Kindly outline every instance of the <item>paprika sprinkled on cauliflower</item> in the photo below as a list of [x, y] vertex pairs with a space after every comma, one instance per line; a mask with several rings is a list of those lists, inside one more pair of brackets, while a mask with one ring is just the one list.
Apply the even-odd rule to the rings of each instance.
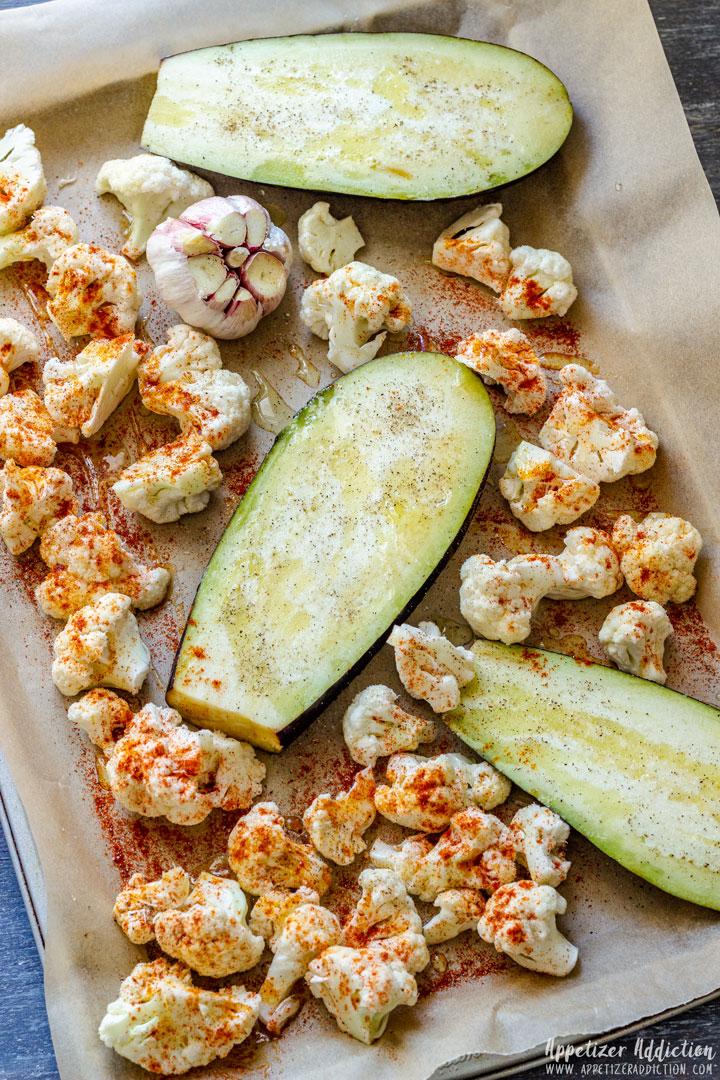
[[508, 413], [533, 415], [541, 408], [545, 401], [547, 390], [547, 380], [536, 353], [527, 337], [517, 329], [502, 332], [491, 328], [459, 343], [456, 359], [478, 373], [486, 384], [499, 384], [507, 394], [505, 408]]
[[618, 405], [614, 394], [606, 382], [598, 379], [580, 365], [570, 364], [560, 370], [562, 389], [548, 418], [538, 434], [543, 447], [585, 476], [597, 482], [612, 482], [630, 474], [640, 473], [650, 468], [655, 462], [659, 436], [646, 427], [642, 414], [636, 409], [625, 410]]
[[499, 300], [500, 308], [506, 316], [512, 319], [532, 319], [553, 315], [564, 316], [577, 297], [577, 290], [573, 283], [572, 269], [568, 261], [557, 252], [546, 249], [536, 249], [525, 245], [514, 249], [510, 253], [511, 270]]
[[176, 217], [194, 202], [212, 196], [214, 192], [210, 183], [187, 170], [179, 168], [166, 158], [149, 154], [140, 154], [128, 159], [115, 159], [105, 162], [101, 167], [96, 180], [97, 195], [112, 194], [122, 204], [130, 218], [130, 230], [121, 254], [136, 261], [145, 250], [147, 240], [155, 228], [168, 217]]
[[567, 532], [564, 539], [564, 550], [558, 557], [557, 565], [560, 573], [555, 585], [546, 595], [552, 599], [582, 599], [590, 596], [598, 599], [610, 595], [620, 588], [623, 580], [618, 558], [608, 534], [600, 530], [586, 527], [577, 527]]
[[361, 765], [373, 767], [378, 758], [403, 750], [414, 750], [421, 744], [432, 742], [436, 735], [435, 726], [432, 722], [405, 712], [396, 704], [398, 695], [387, 686], [375, 685], [366, 688], [356, 696], [344, 715], [343, 722], [343, 732], [346, 744], [352, 758]]
[[10, 553], [17, 555], [27, 550], [35, 540], [62, 518], [76, 513], [78, 504], [73, 492], [72, 478], [60, 469], [31, 466], [19, 467], [9, 458], [0, 472], [0, 534]]
[[65, 628], [57, 637], [54, 644], [55, 659], [52, 666], [52, 678], [57, 688], [68, 697], [97, 686], [115, 687], [135, 693], [141, 688], [150, 668], [150, 653], [140, 636], [136, 620], [131, 610], [131, 600], [122, 594], [111, 592], [72, 614]]
[[499, 482], [500, 492], [507, 500], [513, 514], [530, 530], [536, 532], [547, 530], [555, 525], [571, 523], [592, 507], [600, 496], [599, 484], [578, 472], [544, 449], [523, 440], [513, 453]]
[[0, 397], [0, 458], [13, 459], [17, 465], [47, 467], [52, 463], [56, 452], [56, 443], [53, 437], [54, 427], [53, 421], [43, 402], [32, 389], [22, 389]]
[[301, 257], [317, 272], [329, 275], [352, 261], [358, 249], [366, 245], [351, 215], [341, 220], [333, 218], [328, 202], [317, 202], [300, 217], [298, 223], [298, 247]]
[[315, 281], [304, 292], [300, 309], [300, 316], [303, 322], [314, 334], [329, 341], [328, 360], [343, 372], [348, 372], [374, 358], [385, 340], [386, 331], [396, 332], [407, 326], [412, 314], [411, 304], [398, 280], [364, 263], [355, 261], [337, 270], [328, 278]]
[[522, 641], [530, 634], [531, 619], [541, 599], [555, 587], [560, 575], [558, 557], [540, 554], [523, 555], [495, 562], [487, 555], [477, 554], [466, 560], [461, 569], [460, 608], [462, 614], [476, 634], [491, 640], [499, 640], [507, 644]]
[[183, 868], [176, 866], [164, 872], [159, 879], [148, 881], [139, 873], [134, 874], [118, 895], [113, 910], [113, 917], [126, 935], [135, 944], [145, 944], [155, 939], [155, 919], [160, 912], [183, 907], [187, 901], [190, 894], [192, 885], [191, 878]]
[[78, 228], [68, 212], [60, 207], [51, 206], [40, 208], [34, 212], [30, 221], [25, 227], [16, 232], [0, 237], [0, 270], [19, 262], [39, 260], [50, 270], [56, 259], [70, 247], [78, 243]]
[[458, 754], [445, 754], [429, 760], [409, 753], [391, 756], [386, 772], [390, 786], [379, 785], [375, 794], [375, 804], [379, 812], [388, 819], [405, 827], [426, 832], [437, 832], [447, 827], [453, 815], [471, 805], [476, 805], [488, 811], [506, 800], [512, 785], [486, 761], [475, 764]]
[[661, 684], [665, 684], [667, 676], [663, 665], [665, 641], [673, 632], [673, 627], [663, 607], [655, 601], [636, 600], [613, 608], [606, 618], [599, 632], [599, 641], [609, 656], [621, 670]]
[[343, 927], [343, 945], [359, 947], [373, 953], [385, 962], [398, 961], [411, 973], [419, 972], [426, 967], [430, 959], [427, 943], [423, 937], [421, 920], [400, 876], [390, 869], [367, 869], [360, 875], [359, 881], [363, 894], [355, 910]]
[[139, 963], [121, 985], [119, 997], [109, 1005], [99, 1028], [99, 1035], [104, 1044], [149, 1071], [166, 1075], [179, 1075], [194, 1067], [206, 1065], [218, 1057], [223, 1058], [249, 1035], [259, 1014], [260, 997], [239, 986], [224, 987], [216, 991], [202, 989], [193, 985], [190, 971], [183, 963], [170, 963], [162, 957], [150, 963]]
[[264, 940], [247, 927], [247, 901], [243, 892], [236, 882], [203, 871], [198, 877], [191, 892], [183, 904], [171, 906], [157, 914], [154, 920], [154, 934], [160, 948], [171, 957], [182, 961], [203, 976], [218, 978], [249, 970], [259, 961], [265, 946]]
[[112, 488], [124, 506], [158, 523], [168, 523], [178, 520], [183, 514], [199, 512], [207, 506], [211, 491], [219, 487], [222, 481], [222, 473], [209, 445], [201, 435], [191, 432], [149, 453], [122, 472]]
[[313, 801], [303, 814], [303, 823], [311, 841], [320, 854], [339, 865], [349, 865], [357, 854], [367, 848], [362, 836], [375, 819], [375, 807], [374, 803], [375, 783], [371, 767], [358, 773], [350, 789], [335, 796], [320, 794]]
[[703, 541], [700, 532], [684, 519], [664, 513], [650, 513], [638, 524], [628, 514], [618, 518], [613, 529], [612, 541], [620, 556], [620, 566], [628, 586], [637, 596], [660, 604], [685, 602], [694, 595], [697, 585], [693, 572]]
[[4, 395], [9, 387], [9, 374], [25, 363], [40, 360], [40, 350], [37, 340], [32, 332], [17, 320], [10, 318], [0, 318], [0, 395]]
[[77, 442], [80, 432], [85, 438], [95, 434], [119, 405], [134, 383], [142, 347], [130, 333], [111, 338], [99, 338], [92, 341], [72, 360], [64, 362], [53, 358], [47, 361], [43, 370], [43, 381], [45, 388], [45, 404], [53, 420], [64, 428], [66, 437], [75, 431], [72, 441]]
[[87, 334], [97, 337], [115, 337], [133, 331], [142, 300], [135, 271], [123, 257], [107, 251], [93, 244], [77, 243], [63, 252], [54, 262], [48, 276], [47, 289], [52, 299], [47, 304], [48, 314], [66, 339]]
[[510, 273], [510, 252], [509, 229], [501, 220], [502, 204], [496, 203], [481, 206], [465, 214], [442, 232], [434, 244], [432, 256], [432, 263], [441, 269], [470, 277], [486, 285], [497, 293], [501, 292]]
[[113, 751], [116, 742], [120, 739], [134, 719], [134, 714], [126, 701], [109, 689], [96, 688], [83, 695], [81, 699], [71, 704], [68, 711], [68, 717], [71, 722], [76, 723], [86, 732], [92, 742], [107, 754]]
[[433, 905], [439, 909], [438, 914], [432, 917], [424, 926], [423, 933], [428, 944], [438, 944], [451, 939], [470, 929], [475, 930], [485, 907], [485, 899], [481, 893], [473, 889], [451, 889], [437, 895]]
[[514, 857], [527, 867], [533, 882], [539, 885], [557, 886], [566, 879], [571, 863], [565, 859], [565, 845], [569, 836], [569, 826], [553, 811], [537, 804], [531, 804], [516, 811], [502, 845], [514, 853]]
[[253, 907], [249, 921], [250, 930], [262, 937], [272, 950], [281, 934], [285, 920], [290, 913], [303, 904], [318, 904], [320, 897], [316, 891], [304, 885], [293, 891], [285, 889], [272, 889], [258, 897]]
[[260, 895], [267, 890], [277, 888], [297, 888], [304, 886], [315, 889], [321, 897], [329, 888], [333, 877], [331, 869], [310, 846], [293, 840], [285, 830], [284, 819], [274, 802], [263, 802], [257, 804], [237, 822], [228, 839], [228, 854], [230, 865], [242, 888], [253, 895]]
[[454, 645], [441, 634], [439, 628], [433, 622], [421, 622], [417, 628], [407, 624], [395, 625], [387, 641], [395, 649], [395, 662], [398, 674], [405, 689], [414, 698], [425, 700], [435, 712], [445, 712], [458, 706], [460, 697], [460, 689], [474, 678], [473, 657], [469, 650]]
[[6, 131], [0, 140], [0, 235], [19, 230], [33, 211], [41, 205], [47, 192], [41, 156], [35, 145], [35, 133], [29, 128], [21, 124]]
[[376, 839], [370, 851], [370, 860], [377, 866], [394, 870], [403, 880], [408, 891], [424, 901], [434, 901], [440, 893], [452, 888], [472, 888], [493, 891], [516, 877], [515, 862], [498, 847], [505, 828], [498, 818], [472, 807], [453, 816], [449, 827], [436, 842], [424, 835], [411, 836], [396, 847]]
[[555, 925], [556, 915], [566, 912], [566, 900], [551, 887], [524, 880], [502, 886], [490, 897], [478, 925], [478, 935], [485, 941], [508, 955], [523, 967], [555, 976], [565, 976], [574, 968], [577, 958], [577, 948], [562, 935]]

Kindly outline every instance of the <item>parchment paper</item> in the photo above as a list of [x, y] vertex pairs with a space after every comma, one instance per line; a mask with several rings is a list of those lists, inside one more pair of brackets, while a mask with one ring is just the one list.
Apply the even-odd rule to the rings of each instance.
[[[581, 295], [568, 319], [525, 326], [542, 350], [584, 356], [608, 378], [626, 407], [638, 406], [662, 439], [658, 464], [649, 475], [607, 487], [597, 508], [583, 522], [607, 527], [621, 511], [669, 510], [691, 518], [705, 536], [698, 602], [670, 609], [676, 632], [668, 650], [669, 685], [716, 703], [719, 664], [711, 633], [720, 627], [717, 546], [720, 493], [716, 453], [718, 297], [720, 293], [720, 227], [645, 0], [529, 0], [426, 4], [398, 11], [399, 3], [231, 3], [227, 0], [86, 4], [76, 0], [55, 0], [51, 5], [0, 13], [1, 113], [9, 124], [24, 121], [35, 127], [49, 182], [48, 202], [66, 206], [79, 222], [81, 238], [119, 248], [122, 218], [118, 204], [92, 195], [97, 168], [104, 159], [135, 153], [154, 79], [99, 88], [118, 79], [145, 75], [166, 52], [244, 37], [334, 27], [435, 30], [509, 44], [543, 60], [565, 81], [575, 108], [575, 125], [563, 150], [548, 166], [501, 193], [513, 242], [555, 248], [570, 258]], [[202, 1076], [305, 1080], [341, 1069], [344, 1080], [420, 1078], [459, 1055], [517, 1053], [550, 1037], [602, 1032], [710, 992], [719, 984], [720, 924], [717, 914], [671, 898], [631, 875], [574, 836], [564, 931], [581, 948], [578, 969], [564, 981], [523, 972], [468, 935], [437, 950], [432, 966], [418, 978], [422, 996], [416, 1009], [397, 1011], [382, 1042], [369, 1049], [340, 1034], [319, 1003], [309, 1000], [281, 1039], [270, 1042], [259, 1033]], [[108, 1002], [144, 951], [128, 944], [109, 916], [118, 887], [136, 869], [156, 872], [178, 859], [196, 871], [221, 855], [236, 815], [217, 815], [189, 831], [135, 819], [117, 807], [98, 779], [94, 753], [66, 721], [66, 703], [51, 685], [50, 666], [55, 627], [32, 604], [32, 588], [44, 572], [34, 552], [15, 560], [2, 550], [3, 611], [0, 654], [2, 746], [28, 812], [48, 889], [47, 1002], [63, 1080], [145, 1075], [102, 1047], [94, 1032]], [[133, 394], [85, 449], [64, 448], [56, 461], [76, 476], [85, 510], [102, 508], [131, 545], [172, 568], [176, 582], [170, 601], [139, 619], [155, 663], [148, 696], [161, 701], [172, 655], [204, 563], [272, 438], [257, 428], [219, 457], [226, 481], [207, 512], [161, 528], [129, 515], [107, 489], [121, 465], [172, 436], [174, 423], [148, 416]], [[471, 331], [504, 324], [492, 297], [478, 285], [442, 275], [428, 264], [432, 242], [440, 229], [480, 200], [409, 206], [329, 196], [335, 215], [353, 213], [368, 243], [359, 256], [400, 278], [412, 297], [416, 317], [408, 333], [387, 341], [384, 351], [420, 346], [446, 348]], [[270, 759], [265, 797], [276, 799], [293, 824], [318, 791], [346, 787], [352, 770], [342, 745], [339, 719], [352, 696], [373, 681], [398, 685], [387, 648], [310, 730], [279, 758]], [[415, 615], [458, 624], [457, 597], [461, 561], [475, 551], [559, 550], [560, 534], [529, 535], [508, 514], [495, 488], [513, 444], [539, 426], [504, 414], [498, 394], [498, 457], [477, 518], [459, 551]], [[328, 381], [334, 377], [322, 347], [297, 321], [298, 298], [314, 274], [298, 261], [285, 302], [250, 338], [222, 345], [224, 361], [251, 381], [257, 369], [297, 408], [312, 392], [296, 375], [287, 346], [299, 343]], [[595, 633], [610, 606], [630, 598], [623, 592], [604, 602], [544, 603], [532, 642], [602, 659]], [[222, 194], [243, 189], [265, 201], [294, 240], [297, 217], [314, 202], [312, 194], [212, 178]], [[1, 275], [0, 312], [25, 319], [45, 336], [26, 299], [38, 283], [31, 273]], [[158, 343], [175, 318], [157, 298], [143, 263], [145, 334]], [[342, 915], [354, 903], [353, 873], [338, 872], [330, 904]], [[72, 353], [54, 336], [45, 340], [45, 352]], [[37, 383], [39, 371], [20, 370], [14, 378]], [[519, 793], [500, 813], [507, 817], [524, 797]], [[436, 749], [459, 746], [445, 734]]]

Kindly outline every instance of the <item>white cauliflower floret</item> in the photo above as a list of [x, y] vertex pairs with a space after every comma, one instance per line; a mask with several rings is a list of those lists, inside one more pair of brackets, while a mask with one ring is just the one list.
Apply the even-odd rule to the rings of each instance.
[[419, 744], [433, 742], [437, 730], [432, 722], [405, 712], [396, 703], [398, 695], [389, 688], [381, 685], [375, 685], [366, 688], [356, 696], [344, 715], [343, 722], [343, 732], [345, 741], [352, 758], [361, 765], [373, 767], [378, 758], [403, 750], [415, 750]]
[[566, 976], [575, 966], [578, 950], [560, 933], [555, 924], [556, 915], [565, 913], [567, 901], [550, 886], [523, 880], [502, 886], [490, 897], [478, 925], [478, 933], [481, 939], [508, 955], [522, 966], [532, 970], [558, 976]]
[[546, 401], [547, 381], [537, 355], [525, 334], [516, 329], [502, 332], [493, 328], [459, 342], [456, 359], [478, 373], [486, 384], [499, 384], [507, 394], [505, 408], [508, 413], [534, 415]]
[[564, 550], [558, 558], [559, 577], [554, 588], [545, 595], [552, 599], [582, 599], [588, 597], [599, 599], [612, 594], [621, 587], [623, 580], [618, 558], [607, 534], [601, 530], [584, 527], [577, 527], [567, 532], [564, 539]]
[[294, 909], [284, 921], [283, 928], [273, 947], [274, 956], [264, 981], [259, 991], [261, 999], [260, 1018], [272, 1033], [277, 1033], [295, 1015], [300, 1005], [299, 1000], [289, 996], [294, 984], [305, 975], [311, 962], [326, 949], [337, 944], [340, 938], [340, 925], [335, 915], [318, 904], [304, 904]]
[[219, 487], [222, 481], [222, 474], [218, 464], [212, 455], [212, 449], [202, 436], [190, 431], [189, 433], [149, 453], [122, 472], [113, 487], [113, 491], [127, 508], [142, 514], [156, 523], [168, 523], [178, 520], [183, 514], [199, 512], [207, 506], [211, 491]]
[[642, 473], [654, 464], [659, 439], [656, 434], [646, 427], [642, 414], [636, 409], [625, 410], [620, 407], [606, 381], [597, 379], [580, 365], [570, 364], [561, 369], [560, 376], [563, 388], [539, 434], [541, 445], [585, 476], [597, 482], [612, 482], [630, 474]]
[[157, 226], [168, 217], [177, 217], [193, 203], [215, 195], [210, 183], [187, 170], [179, 168], [166, 158], [149, 154], [140, 154], [128, 159], [115, 159], [105, 162], [101, 167], [96, 180], [96, 192], [100, 195], [110, 193], [120, 201], [130, 218], [130, 230], [122, 251], [123, 255], [134, 260], [139, 259], [145, 249], [148, 238]]
[[78, 701], [70, 705], [67, 716], [71, 722], [75, 723], [86, 732], [92, 742], [107, 754], [113, 752], [116, 742], [120, 739], [134, 719], [134, 714], [126, 701], [109, 689], [97, 688], [88, 692]]
[[242, 888], [253, 895], [260, 895], [269, 889], [306, 887], [315, 889], [321, 897], [329, 888], [332, 878], [332, 870], [310, 846], [293, 840], [285, 830], [284, 820], [275, 803], [263, 802], [257, 804], [237, 822], [229, 837], [228, 844], [229, 863]]
[[556, 586], [560, 575], [558, 557], [539, 554], [523, 555], [495, 562], [487, 555], [477, 554], [466, 560], [461, 569], [460, 608], [462, 614], [476, 634], [491, 640], [499, 640], [507, 644], [522, 641], [530, 634], [531, 619], [541, 599]]
[[138, 372], [138, 384], [141, 395], [151, 394], [160, 385], [173, 382], [199, 374], [218, 371], [222, 368], [222, 361], [219, 347], [214, 338], [186, 324], [180, 323], [169, 328], [167, 332], [167, 343], [154, 349], [142, 359]]
[[443, 231], [435, 242], [432, 255], [432, 263], [441, 269], [470, 277], [486, 285], [497, 293], [501, 292], [510, 273], [510, 250], [509, 229], [501, 220], [502, 204], [496, 203], [480, 206], [464, 215]]
[[425, 832], [437, 832], [447, 827], [454, 814], [473, 804], [487, 811], [505, 801], [511, 790], [511, 783], [486, 762], [473, 763], [458, 754], [445, 754], [429, 760], [409, 753], [392, 756], [387, 766], [387, 778], [391, 786], [379, 785], [375, 794], [375, 804], [379, 812], [388, 819], [405, 827]]
[[527, 867], [534, 884], [556, 886], [566, 879], [571, 863], [565, 859], [565, 845], [568, 839], [570, 830], [566, 822], [550, 809], [536, 804], [530, 804], [517, 811], [512, 820], [502, 846]]
[[99, 513], [88, 513], [78, 517], [68, 514], [44, 531], [40, 546], [40, 556], [52, 570], [35, 591], [35, 597], [42, 610], [53, 618], [66, 619], [75, 611], [109, 592], [120, 593], [130, 598], [133, 608], [144, 610], [156, 605], [164, 598], [172, 577], [165, 568], [148, 566], [139, 562], [115, 532], [106, 528], [106, 517]]
[[660, 604], [685, 602], [694, 595], [697, 585], [693, 570], [704, 541], [699, 531], [686, 520], [664, 513], [650, 513], [639, 524], [626, 514], [618, 518], [613, 529], [612, 541], [620, 556], [620, 566], [628, 586], [637, 596]]
[[262, 937], [273, 950], [281, 933], [285, 921], [291, 912], [303, 904], [318, 904], [320, 897], [316, 891], [304, 885], [293, 891], [285, 889], [272, 889], [262, 894], [255, 902], [249, 920], [250, 929], [256, 934]]
[[37, 340], [32, 332], [17, 320], [10, 318], [0, 318], [0, 395], [4, 395], [9, 387], [9, 374], [25, 363], [40, 360], [40, 350]]
[[77, 243], [63, 252], [54, 262], [48, 276], [47, 289], [52, 299], [47, 304], [48, 314], [66, 339], [85, 334], [100, 337], [114, 337], [133, 331], [142, 299], [135, 271], [123, 257], [91, 244]]
[[374, 803], [375, 783], [372, 768], [367, 768], [358, 773], [350, 789], [335, 796], [320, 794], [313, 801], [303, 814], [303, 824], [313, 845], [321, 855], [339, 865], [349, 865], [357, 854], [367, 848], [362, 836], [375, 819], [375, 807]]
[[73, 492], [72, 478], [59, 468], [19, 467], [9, 458], [0, 472], [0, 534], [11, 554], [18, 555], [31, 547], [35, 539], [64, 517], [76, 513], [78, 504]]
[[468, 650], [454, 645], [441, 634], [439, 629], [433, 622], [421, 622], [417, 628], [404, 624], [394, 627], [387, 641], [394, 648], [396, 669], [404, 687], [411, 697], [425, 700], [435, 712], [444, 712], [457, 707], [460, 697], [460, 688], [469, 683], [475, 676], [472, 653]]
[[571, 523], [592, 507], [600, 496], [599, 484], [578, 472], [546, 450], [523, 440], [513, 453], [499, 482], [499, 490], [508, 501], [511, 511], [529, 530], [537, 532], [546, 530], [556, 525]]
[[505, 827], [498, 818], [472, 807], [455, 815], [448, 828], [435, 843], [426, 835], [411, 836], [396, 847], [379, 840], [375, 841], [370, 851], [370, 858], [374, 865], [394, 870], [403, 880], [408, 891], [424, 901], [434, 901], [440, 893], [452, 888], [470, 888], [493, 891], [516, 877], [515, 861], [500, 849]]
[[123, 931], [134, 944], [145, 944], [155, 939], [155, 919], [158, 914], [167, 910], [183, 907], [187, 901], [191, 891], [192, 882], [190, 877], [183, 868], [176, 866], [164, 872], [159, 879], [148, 881], [139, 873], [134, 874], [118, 895], [113, 910], [113, 916]]
[[500, 308], [506, 316], [512, 319], [532, 319], [553, 315], [564, 316], [578, 295], [573, 282], [572, 270], [568, 261], [557, 252], [546, 249], [536, 249], [525, 245], [514, 249], [510, 253], [511, 271], [499, 300]]
[[0, 270], [16, 263], [35, 260], [42, 261], [49, 270], [57, 258], [78, 241], [78, 229], [70, 214], [61, 207], [51, 206], [40, 208], [34, 212], [30, 221], [26, 226], [18, 231], [5, 236], [0, 236]]
[[55, 640], [52, 678], [58, 689], [66, 696], [72, 696], [92, 687], [101, 686], [115, 687], [137, 694], [149, 672], [151, 660], [149, 651], [140, 636], [129, 598], [118, 593], [109, 593], [71, 615], [65, 628]]
[[47, 192], [41, 156], [35, 145], [35, 133], [29, 128], [21, 124], [6, 131], [0, 141], [0, 235], [19, 230], [34, 210], [41, 205]]
[[328, 202], [317, 202], [302, 215], [298, 222], [298, 248], [301, 256], [316, 272], [328, 275], [350, 263], [358, 250], [366, 244], [351, 215], [341, 220], [333, 218]]
[[53, 420], [64, 428], [67, 435], [75, 430], [75, 438], [71, 441], [77, 441], [79, 431], [86, 438], [98, 432], [133, 386], [139, 359], [138, 344], [131, 333], [108, 339], [98, 338], [92, 341], [72, 360], [63, 362], [54, 358], [47, 361], [43, 370], [43, 381], [45, 388], [45, 404]]
[[190, 971], [183, 963], [170, 963], [162, 957], [153, 962], [138, 964], [121, 985], [119, 997], [109, 1005], [99, 1028], [99, 1036], [105, 1045], [149, 1071], [166, 1075], [178, 1075], [198, 1066], [206, 1065], [218, 1057], [223, 1058], [249, 1035], [259, 1014], [260, 997], [239, 986], [228, 986], [216, 991], [202, 989], [193, 985]]
[[430, 959], [427, 943], [422, 933], [421, 920], [400, 876], [390, 869], [367, 869], [360, 875], [359, 882], [363, 894], [355, 910], [345, 924], [343, 930], [343, 944], [352, 947], [360, 947], [376, 955], [385, 962], [398, 961], [411, 973], [419, 972], [426, 967]]
[[396, 332], [404, 328], [410, 320], [412, 313], [411, 305], [398, 280], [364, 263], [355, 261], [335, 271], [330, 277], [316, 281], [305, 290], [301, 303], [300, 316], [305, 325], [316, 335], [329, 341], [328, 360], [343, 372], [348, 372], [374, 358], [385, 340], [386, 333], [377, 333], [383, 329]]
[[665, 640], [673, 633], [673, 627], [663, 607], [655, 601], [636, 600], [613, 608], [606, 618], [599, 632], [599, 641], [609, 656], [621, 670], [661, 684], [665, 683], [667, 676], [663, 666]]
[[475, 930], [485, 907], [485, 899], [479, 891], [471, 889], [451, 889], [437, 895], [433, 905], [440, 911], [424, 925], [423, 931], [427, 944], [438, 944], [456, 937], [468, 929]]
[[18, 465], [47, 467], [52, 463], [56, 452], [53, 421], [43, 402], [32, 389], [22, 389], [0, 397], [0, 458], [13, 459]]
[[154, 934], [160, 948], [168, 955], [183, 962], [203, 976], [221, 978], [235, 973], [247, 971], [258, 963], [265, 947], [264, 941], [247, 927], [247, 900], [237, 882], [202, 871], [194, 884], [192, 891], [182, 904], [168, 905], [154, 917]]

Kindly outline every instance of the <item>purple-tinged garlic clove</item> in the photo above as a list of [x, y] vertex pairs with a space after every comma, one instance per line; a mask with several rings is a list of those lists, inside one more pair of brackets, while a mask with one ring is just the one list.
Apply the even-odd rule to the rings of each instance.
[[273, 255], [263, 251], [258, 251], [247, 260], [241, 270], [241, 276], [243, 283], [247, 289], [262, 306], [265, 313], [274, 310], [284, 294], [286, 279], [286, 272], [282, 262]]

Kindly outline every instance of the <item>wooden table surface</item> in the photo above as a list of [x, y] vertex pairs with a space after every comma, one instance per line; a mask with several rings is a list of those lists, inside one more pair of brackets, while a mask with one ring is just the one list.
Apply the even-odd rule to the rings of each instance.
[[[4, 840], [0, 832], [0, 1080], [58, 1080], [44, 1004], [42, 970]], [[701, 160], [716, 198], [720, 200], [720, 144], [717, 137], [720, 124], [720, 0], [649, 0]], [[716, 1080], [720, 1077], [720, 998], [646, 1030], [644, 1034], [675, 1048], [685, 1039], [712, 1047], [715, 1058], [704, 1072], [698, 1072], [699, 1065], [682, 1058], [672, 1059], [654, 1071], [633, 1054], [635, 1035], [618, 1041], [626, 1047], [621, 1059], [591, 1062], [574, 1066], [574, 1076], [704, 1076]], [[522, 1074], [522, 1080], [540, 1080], [552, 1074], [544, 1066]], [[23, 6], [35, 0], [0, 0], [0, 7]], [[631, 1066], [623, 1073], [618, 1060]], [[700, 1067], [705, 1068], [706, 1058], [700, 1058]], [[94, 1080], [89, 1077], [78, 1077], [73, 1080]]]

